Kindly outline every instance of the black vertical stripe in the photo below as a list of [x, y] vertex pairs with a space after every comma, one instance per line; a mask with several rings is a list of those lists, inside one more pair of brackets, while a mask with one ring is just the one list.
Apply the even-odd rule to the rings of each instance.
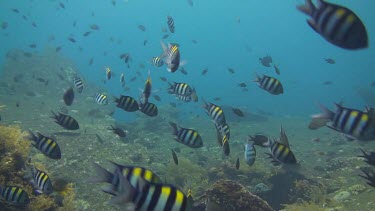
[[345, 23], [346, 19], [350, 13], [345, 8], [345, 13], [340, 19], [335, 21], [335, 25], [333, 29], [329, 35], [328, 36], [329, 39], [332, 40], [336, 40], [336, 39], [338, 36], [337, 32], [338, 33], [340, 29], [343, 25]]
[[345, 127], [346, 123], [347, 125], [348, 117], [349, 119], [351, 112], [352, 114], [352, 110], [347, 109], [347, 111], [345, 115], [340, 123], [340, 127], [341, 131], [344, 131]]
[[136, 206], [135, 209], [137, 210], [141, 208], [145, 202], [146, 199], [149, 193], [150, 185], [151, 184], [146, 184], [141, 192], [141, 196], [138, 202], [137, 204], [136, 202]]
[[370, 124], [369, 123], [370, 121], [368, 119], [368, 122], [367, 120], [365, 125], [362, 129], [361, 131], [360, 129], [360, 136], [364, 135], [363, 134], [369, 126]]
[[17, 202], [21, 202], [21, 200], [25, 192], [24, 190], [21, 190], [21, 192], [18, 198], [17, 197]]
[[[155, 185], [155, 190], [151, 198], [151, 200], [147, 207], [147, 210], [149, 211], [153, 211], [158, 203], [160, 198], [162, 187], [161, 185]], [[148, 193], [150, 194], [149, 191]]]
[[326, 4], [322, 4], [321, 7], [317, 8], [316, 12], [313, 14], [313, 18], [315, 21], [317, 23], [321, 15], [327, 6]]
[[11, 200], [11, 201], [15, 201], [17, 199], [15, 198], [17, 195], [17, 193], [19, 189], [20, 188], [16, 187], [11, 197], [12, 197]]
[[[336, 11], [337, 10], [333, 8], [333, 10], [332, 8], [325, 17], [323, 17], [324, 19], [322, 20], [322, 24], [320, 28], [321, 32], [325, 35], [325, 29], [327, 24], [332, 17], [333, 15]], [[331, 7], [327, 7], [327, 9], [329, 8]]]
[[274, 77], [270, 87], [269, 86], [268, 91], [274, 92], [274, 88], [276, 84], [277, 81]]
[[336, 110], [333, 121], [333, 127], [336, 128], [338, 126], [339, 122], [338, 122], [343, 112], [343, 109], [340, 107], [339, 106]]
[[10, 200], [9, 197], [12, 187], [7, 187], [5, 191], [6, 193], [5, 192], [4, 197], [8, 202]]
[[360, 28], [361, 22], [358, 18], [357, 16], [356, 19], [349, 28], [344, 35], [342, 40], [341, 43], [347, 43], [349, 38], [353, 33], [353, 31], [357, 31], [356, 33], [360, 33], [358, 31], [361, 30], [363, 30], [361, 26]]
[[42, 137], [40, 140], [41, 144], [40, 142], [39, 149], [42, 150], [43, 150], [43, 148], [47, 142], [47, 138], [46, 137]]
[[351, 125], [350, 126], [349, 134], [352, 134], [356, 128], [357, 128], [359, 123], [360, 123], [361, 118], [364, 114], [361, 112], [358, 113], [358, 114]]
[[171, 190], [170, 195], [169, 195], [164, 208], [164, 211], [170, 211], [172, 210], [174, 205], [176, 202], [176, 197], [177, 195], [176, 190], [175, 188], [171, 188]]

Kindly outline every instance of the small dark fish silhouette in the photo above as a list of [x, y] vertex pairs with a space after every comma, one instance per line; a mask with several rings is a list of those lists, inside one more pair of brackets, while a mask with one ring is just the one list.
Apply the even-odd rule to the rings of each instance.
[[111, 3], [113, 6], [116, 6], [116, 1], [114, 0], [112, 0]]
[[326, 58], [325, 61], [329, 64], [335, 64], [336, 63], [335, 60], [334, 60], [330, 58]]
[[239, 109], [237, 108], [232, 108], [232, 110], [236, 115], [240, 117], [244, 117], [244, 113]]
[[28, 18], [24, 15], [21, 17], [25, 20], [28, 20]]
[[178, 165], [178, 158], [174, 150], [172, 148], [171, 150], [173, 159], [175, 164]]
[[130, 79], [131, 82], [135, 81], [137, 78], [138, 77], [134, 77]]
[[240, 165], [239, 157], [237, 157], [236, 164], [236, 166], [235, 166], [237, 170], [239, 169]]
[[270, 63], [272, 63], [272, 57], [270, 56], [266, 56], [262, 58], [259, 58], [260, 61], [262, 65], [266, 67], [270, 67]]
[[77, 21], [74, 21], [73, 23], [73, 27], [76, 27]]
[[99, 30], [99, 26], [95, 24], [91, 24], [93, 25], [90, 25], [90, 28], [93, 30]]
[[3, 22], [1, 26], [2, 29], [6, 29], [8, 27], [8, 23], [7, 22]]
[[63, 3], [59, 2], [59, 6], [64, 9], [65, 9], [65, 5]]
[[74, 38], [70, 37], [69, 36], [68, 40], [74, 43], [76, 43], [76, 40]]
[[247, 87], [247, 84], [243, 82], [241, 83], [239, 83], [238, 86], [241, 87]]
[[154, 99], [157, 101], [161, 101], [161, 97], [157, 95], [153, 95]]
[[34, 22], [33, 21], [32, 25], [35, 29], [37, 26], [38, 25]]
[[58, 52], [62, 49], [61, 48], [60, 46], [58, 47], [56, 47], [55, 51]]
[[189, 73], [182, 67], [179, 69], [182, 74], [187, 75]]
[[278, 68], [279, 67], [274, 64], [274, 68], [277, 75], [280, 75], [280, 69]]
[[15, 8], [11, 9], [14, 13], [19, 13], [19, 10]]
[[232, 68], [229, 67], [227, 68], [230, 73], [233, 74], [235, 73], [235, 70]]
[[148, 41], [146, 40], [144, 40], [143, 44], [145, 47]]
[[161, 80], [165, 82], [168, 80], [164, 77], [160, 77]]
[[93, 63], [93, 58], [91, 58], [89, 62], [89, 65], [92, 65]]
[[208, 68], [206, 68], [203, 70], [202, 71], [201, 75], [206, 75], [208, 71]]
[[107, 129], [112, 131], [117, 135], [122, 138], [126, 137], [126, 132], [122, 129], [117, 127], [113, 127], [111, 124], [111, 128], [109, 128]]
[[83, 36], [87, 37], [87, 36], [91, 34], [91, 31], [88, 31], [84, 33]]
[[138, 25], [138, 27], [141, 31], [145, 32], [146, 31], [146, 27], [143, 25]]
[[165, 39], [169, 37], [169, 36], [170, 35], [166, 34], [161, 38], [164, 39]]
[[36, 48], [37, 47], [36, 44], [30, 44], [29, 47], [32, 48]]
[[193, 45], [194, 44], [195, 44], [199, 43], [195, 40], [192, 40]]
[[332, 85], [334, 83], [331, 81], [327, 81], [323, 82], [323, 85]]
[[214, 97], [214, 101], [220, 101], [222, 99], [220, 97], [216, 97], [215, 99]]
[[69, 88], [69, 89], [65, 91], [63, 98], [64, 101], [67, 106], [73, 105], [72, 104], [74, 100], [74, 91], [72, 87]]

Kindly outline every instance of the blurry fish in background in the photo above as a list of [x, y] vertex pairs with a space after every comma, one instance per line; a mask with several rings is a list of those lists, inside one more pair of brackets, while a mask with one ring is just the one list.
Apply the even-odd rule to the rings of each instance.
[[140, 103], [139, 106], [139, 110], [143, 113], [147, 115], [147, 116], [154, 117], [158, 115], [158, 109], [156, 105], [152, 103], [148, 102], [144, 103]]
[[203, 99], [204, 104], [203, 107], [206, 111], [207, 115], [211, 117], [214, 122], [219, 125], [223, 125], [227, 123], [226, 122], [223, 110], [218, 106], [210, 102], [207, 102]]
[[116, 6], [116, 0], [111, 0], [111, 4], [114, 6]]
[[329, 58], [325, 58], [325, 61], [329, 64], [335, 64], [336, 63], [334, 59]]
[[36, 135], [31, 131], [29, 129], [30, 138], [33, 142], [32, 145], [46, 156], [49, 158], [54, 159], [61, 159], [61, 151], [59, 146], [56, 141], [55, 139], [43, 135], [38, 132], [37, 131], [37, 135]]
[[55, 48], [55, 51], [58, 52], [61, 50], [61, 46], [59, 46]]
[[174, 33], [175, 31], [175, 27], [173, 18], [171, 16], [167, 16], [167, 21], [168, 27], [171, 33]]
[[120, 78], [120, 82], [122, 87], [125, 87], [125, 77], [124, 73], [121, 73]]
[[67, 90], [66, 90], [63, 96], [63, 99], [66, 105], [68, 106], [72, 105], [72, 104], [74, 100], [74, 91], [72, 87], [71, 87]]
[[189, 6], [193, 7], [194, 3], [193, 4], [193, 0], [187, 0], [187, 1], [189, 5]]
[[117, 135], [122, 138], [126, 137], [127, 131], [125, 131], [122, 129], [118, 127], [115, 127], [111, 125], [111, 126], [112, 127], [107, 129], [110, 130]]
[[247, 85], [245, 82], [241, 82], [243, 83], [239, 83], [238, 86], [243, 88], [248, 86]]
[[[15, 186], [5, 186], [1, 187], [0, 185], [0, 198], [2, 202], [3, 200], [6, 204], [23, 207], [27, 206], [30, 202], [30, 199], [26, 191], [19, 187]], [[5, 210], [5, 205], [4, 208]]]
[[93, 59], [92, 57], [89, 61], [89, 65], [92, 65], [94, 60]]
[[133, 82], [138, 78], [135, 76], [131, 78], [130, 81], [131, 82]]
[[178, 158], [176, 152], [172, 149], [171, 148], [172, 156], [173, 160], [176, 165], [178, 165]]
[[144, 40], [143, 43], [144, 46], [146, 46], [148, 42], [147, 40]]
[[192, 129], [184, 128], [177, 126], [178, 125], [172, 122], [169, 122], [169, 123], [172, 128], [172, 133], [176, 141], [185, 145], [192, 148], [198, 148], [203, 147], [203, 142], [201, 137], [198, 132]]
[[151, 94], [152, 84], [150, 74], [150, 69], [148, 72], [148, 77], [145, 83], [144, 89], [142, 93], [142, 97], [141, 100], [143, 104], [144, 104], [148, 103], [148, 100]]
[[311, 17], [312, 18], [307, 20], [308, 25], [316, 32], [320, 34], [323, 37], [329, 42], [339, 47], [346, 49], [353, 50], [358, 49], [367, 48], [369, 44], [367, 32], [366, 27], [360, 19], [354, 12], [347, 8], [339, 5], [327, 2], [322, 0], [318, 0], [318, 4], [316, 7], [311, 0], [306, 0], [304, 5], [300, 5], [296, 8], [300, 11]]
[[192, 40], [193, 45], [194, 44], [197, 44], [199, 42], [196, 40]]
[[35, 44], [30, 44], [29, 47], [32, 48], [36, 48], [38, 46]]
[[153, 66], [160, 67], [164, 65], [164, 63], [162, 59], [163, 58], [157, 57], [153, 57], [151, 61], [151, 63]]
[[106, 79], [109, 80], [111, 79], [112, 73], [110, 68], [108, 67], [105, 68], [106, 74]]
[[121, 95], [120, 98], [115, 98], [115, 102], [117, 103], [116, 107], [120, 108], [126, 111], [131, 112], [137, 111], [139, 108], [138, 102], [133, 98], [129, 96], [125, 96]]
[[91, 26], [90, 24], [90, 29], [95, 30], [99, 30], [100, 29], [98, 25], [94, 24], [92, 24]]
[[238, 170], [240, 167], [240, 162], [239, 157], [237, 157], [236, 162], [235, 168]]
[[326, 81], [321, 84], [325, 85], [332, 85], [334, 83], [331, 81]]
[[55, 120], [55, 122], [64, 128], [68, 130], [75, 130], [79, 129], [79, 125], [77, 121], [72, 117], [68, 115], [63, 114], [59, 112], [56, 114], [52, 111], [53, 116], [51, 118]]
[[272, 62], [272, 57], [270, 56], [266, 56], [258, 59], [260, 60], [260, 61], [262, 65], [266, 67], [270, 67], [270, 65]]
[[61, 2], [59, 2], [59, 6], [64, 9], [65, 9], [65, 5]]
[[271, 94], [276, 95], [282, 94], [284, 92], [283, 87], [280, 81], [277, 79], [269, 76], [263, 75], [260, 78], [257, 74], [256, 76], [257, 78], [253, 81], [256, 82], [259, 87], [268, 92]]
[[19, 10], [15, 8], [11, 9], [11, 11], [13, 11], [15, 13], [19, 13]]
[[37, 28], [37, 24], [34, 22], [32, 22], [32, 26], [35, 28]]
[[4, 31], [8, 26], [8, 22], [3, 21], [1, 25], [1, 27]]
[[49, 195], [53, 193], [53, 189], [52, 185], [51, 180], [47, 174], [45, 172], [41, 171], [34, 166], [32, 164], [30, 168], [32, 177], [31, 182], [30, 180], [31, 184], [37, 193], [41, 194], [42, 193], [46, 195]]
[[375, 108], [366, 108], [366, 111], [361, 111], [356, 109], [346, 108], [336, 103], [336, 111], [332, 111], [322, 105], [318, 104], [322, 112], [321, 114], [313, 115], [310, 123], [309, 128], [313, 130], [318, 129], [325, 126], [339, 132], [343, 133], [347, 137], [351, 139], [362, 140], [362, 141], [375, 140]]
[[232, 74], [236, 73], [234, 72], [236, 71], [232, 68], [231, 67], [227, 67], [228, 71]]
[[78, 93], [82, 93], [84, 86], [84, 85], [81, 79], [77, 76], [75, 76], [73, 80], [74, 85]]
[[146, 31], [146, 27], [143, 25], [138, 25], [138, 29], [139, 29], [144, 32]]
[[169, 34], [164, 34], [166, 35], [163, 35], [162, 39], [165, 39], [169, 37]]
[[76, 41], [73, 37], [70, 37], [67, 39], [73, 43], [76, 43]]
[[237, 16], [236, 19], [236, 21], [239, 25], [241, 22], [241, 21], [240, 17]]
[[269, 137], [266, 136], [262, 134], [256, 134], [252, 136], [250, 134], [248, 137], [248, 141], [253, 143], [255, 145], [263, 147], [269, 147]]
[[161, 101], [161, 97], [158, 95], [153, 95], [154, 99], [157, 101]]
[[169, 67], [166, 69], [170, 72], [174, 73], [179, 67], [180, 65], [180, 52], [178, 46], [169, 44], [166, 46], [162, 41], [161, 43], [163, 50], [163, 56], [165, 64]]
[[252, 166], [255, 162], [256, 156], [256, 152], [255, 148], [254, 143], [250, 137], [245, 145], [244, 155], [246, 163], [248, 166]]
[[182, 67], [179, 69], [182, 74], [186, 75], [189, 73], [184, 69], [186, 68]]
[[202, 70], [201, 75], [206, 75], [208, 71], [208, 68], [206, 68]]
[[83, 36], [86, 37], [90, 35], [91, 33], [91, 31], [88, 31], [84, 33]]
[[279, 67], [275, 64], [273, 66], [276, 74], [279, 75], [280, 75], [280, 71]]
[[375, 166], [375, 152], [371, 152], [368, 154], [360, 148], [360, 149], [363, 154], [364, 155], [357, 156], [360, 157], [361, 157], [365, 159], [365, 162], [369, 164], [370, 165]]
[[96, 104], [102, 105], [106, 105], [108, 104], [108, 100], [106, 95], [98, 93], [98, 95], [97, 93], [94, 97], [94, 100], [98, 103]]
[[232, 108], [233, 113], [240, 117], [244, 117], [244, 114], [240, 109], [236, 108]]

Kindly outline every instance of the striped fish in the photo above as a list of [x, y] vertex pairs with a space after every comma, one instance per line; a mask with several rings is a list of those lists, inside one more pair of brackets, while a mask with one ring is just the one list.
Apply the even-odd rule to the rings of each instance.
[[230, 129], [229, 125], [225, 123], [221, 125], [220, 124], [216, 124], [215, 122], [215, 125], [216, 129], [220, 132], [222, 136], [225, 135], [226, 135], [229, 140], [230, 138]]
[[73, 80], [74, 85], [78, 93], [82, 93], [84, 86], [84, 85], [81, 79], [77, 76], [75, 76], [75, 78]]
[[190, 96], [195, 90], [189, 86], [189, 85], [185, 83], [181, 83], [173, 82], [173, 84], [169, 83], [168, 93], [183, 96]]
[[75, 130], [79, 129], [79, 125], [77, 121], [72, 117], [68, 115], [63, 114], [59, 112], [56, 114], [52, 111], [53, 116], [50, 118], [55, 119], [55, 122], [64, 128], [68, 130]]
[[173, 130], [174, 139], [178, 142], [183, 144], [189, 147], [194, 148], [199, 148], [203, 146], [203, 142], [201, 137], [199, 134], [199, 133], [192, 129], [190, 129], [179, 127], [174, 123], [173, 122], [169, 122]]
[[222, 137], [222, 149], [225, 156], [229, 156], [230, 152], [229, 138], [225, 135], [223, 136]]
[[163, 50], [163, 57], [165, 61], [165, 63], [168, 67], [167, 69], [168, 71], [173, 73], [179, 68], [180, 64], [180, 54], [179, 47], [176, 45], [174, 45], [168, 44], [168, 48], [164, 43], [161, 42], [161, 43]]
[[32, 166], [32, 176], [33, 180], [32, 183], [34, 187], [35, 188], [36, 188], [38, 192], [43, 193], [47, 195], [50, 195], [53, 191], [52, 184], [50, 179], [48, 175], [44, 172], [37, 169], [36, 167]]
[[106, 72], [106, 79], [109, 80], [111, 79], [112, 73], [110, 68], [108, 67], [105, 68]]
[[367, 31], [365, 26], [358, 16], [354, 12], [347, 8], [342, 6], [326, 2], [322, 0], [318, 0], [318, 4], [316, 7], [311, 0], [306, 0], [304, 5], [300, 5], [296, 8], [311, 17], [307, 22], [310, 27], [322, 36], [328, 41], [333, 44], [339, 47], [346, 49], [356, 49], [367, 48], [369, 43]]
[[108, 100], [106, 95], [100, 94], [96, 94], [94, 98], [96, 102], [100, 105], [106, 105], [108, 104]]
[[286, 164], [296, 164], [297, 162], [294, 154], [287, 145], [280, 143], [276, 140], [271, 140], [270, 138], [270, 153], [266, 153], [272, 161], [273, 165], [280, 165], [281, 163]]
[[147, 182], [156, 183], [161, 183], [161, 179], [155, 173], [148, 169], [142, 167], [136, 166], [126, 166], [118, 164], [114, 162], [110, 161], [115, 168], [114, 174], [108, 171], [99, 165], [95, 163], [94, 164], [95, 169], [97, 177], [90, 179], [91, 182], [107, 182], [113, 185], [103, 190], [103, 191], [110, 194], [115, 195], [118, 190], [119, 182], [119, 178], [116, 172], [118, 172], [128, 180], [131, 185], [136, 189], [139, 185], [139, 179], [141, 178]]
[[171, 16], [167, 16], [167, 21], [168, 27], [171, 33], [174, 33], [175, 31], [175, 27], [173, 18]]
[[164, 63], [162, 59], [163, 58], [157, 57], [153, 57], [151, 61], [151, 63], [153, 66], [160, 67], [164, 65]]
[[156, 105], [152, 103], [148, 103], [150, 102], [146, 103], [140, 103], [139, 106], [139, 110], [143, 113], [147, 115], [147, 116], [154, 117], [158, 115], [158, 109]]
[[283, 87], [280, 81], [277, 79], [269, 76], [263, 75], [260, 78], [257, 74], [257, 79], [254, 80], [254, 82], [257, 82], [259, 87], [268, 92], [274, 95], [278, 95], [283, 93], [284, 92]]
[[167, 211], [181, 211], [192, 210], [192, 206], [183, 192], [177, 188], [171, 185], [150, 183], [140, 179], [140, 184], [138, 188], [134, 188], [124, 176], [117, 172], [119, 178], [119, 191], [117, 195], [112, 200], [113, 203], [121, 205], [123, 207], [131, 206], [135, 210], [146, 211], [156, 211], [160, 210]]
[[247, 165], [252, 166], [254, 164], [256, 157], [256, 151], [254, 146], [254, 142], [253, 142], [250, 140], [247, 141], [249, 142], [245, 144], [245, 150], [244, 154], [245, 156], [245, 160], [247, 164]]
[[192, 97], [190, 96], [176, 95], [176, 98], [180, 100], [185, 102], [189, 102], [192, 101]]
[[371, 140], [375, 140], [375, 110], [372, 108], [362, 111], [354, 109], [342, 107], [342, 106], [336, 103], [336, 111], [334, 112], [321, 105], [320, 106], [321, 111], [322, 109], [322, 114], [314, 115], [310, 124], [309, 129], [317, 129], [321, 127], [326, 126], [341, 133], [345, 134], [348, 138], [366, 141]]
[[59, 146], [55, 140], [49, 137], [47, 137], [37, 132], [37, 135], [36, 135], [29, 130], [29, 132], [31, 136], [31, 140], [35, 142], [32, 145], [39, 150], [46, 156], [52, 159], [61, 159], [61, 151]]
[[203, 108], [206, 109], [206, 113], [210, 116], [215, 123], [216, 124], [221, 125], [225, 125], [226, 123], [226, 122], [223, 110], [218, 106], [214, 104], [209, 102], [207, 104], [207, 102], [203, 100], [204, 102]]
[[139, 106], [136, 100], [133, 98], [129, 96], [125, 96], [121, 95], [120, 98], [115, 98], [115, 102], [117, 103], [117, 107], [129, 112], [133, 112], [138, 110], [139, 108]]
[[120, 78], [120, 82], [123, 88], [125, 85], [125, 77], [124, 73], [121, 73]]
[[2, 199], [3, 200], [7, 203], [18, 206], [25, 206], [29, 204], [30, 202], [30, 200], [26, 191], [25, 191], [21, 188], [14, 186], [6, 186], [4, 187], [0, 187], [0, 195]]

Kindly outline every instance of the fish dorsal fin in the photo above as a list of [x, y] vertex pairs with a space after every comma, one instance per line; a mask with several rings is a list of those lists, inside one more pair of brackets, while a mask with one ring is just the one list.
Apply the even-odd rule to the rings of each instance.
[[277, 142], [286, 146], [289, 147], [288, 137], [287, 136], [285, 132], [285, 131], [281, 125], [280, 132], [280, 138], [276, 140]]

